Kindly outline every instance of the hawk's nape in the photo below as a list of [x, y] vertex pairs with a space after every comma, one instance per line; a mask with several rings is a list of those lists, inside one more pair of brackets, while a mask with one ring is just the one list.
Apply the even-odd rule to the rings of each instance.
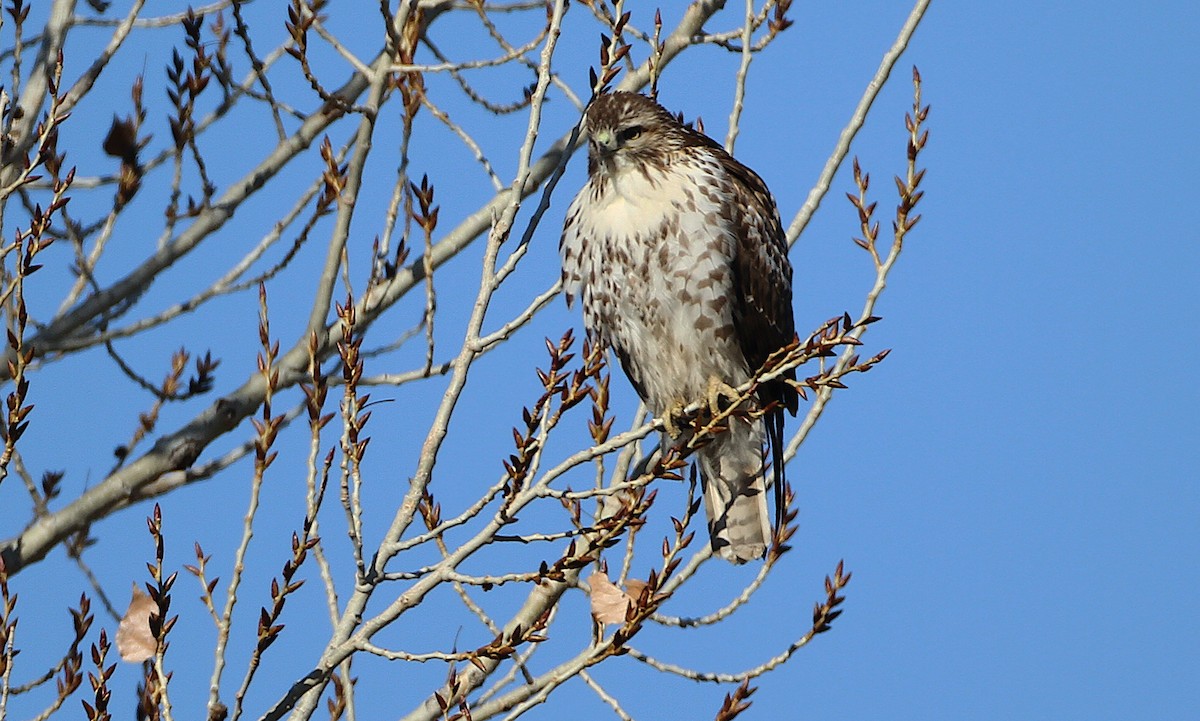
[[[762, 178], [727, 154], [716, 142], [686, 126], [648, 97], [619, 92], [599, 96], [588, 109], [585, 124], [589, 140], [588, 181], [568, 209], [561, 241], [564, 286], [568, 301], [581, 297], [587, 333], [614, 351], [639, 395], [668, 428], [663, 447], [687, 444], [690, 435], [676, 425], [676, 414], [691, 403], [706, 402], [711, 410], [720, 406], [721, 391], [747, 383], [772, 353], [794, 341], [791, 276], [784, 231], [774, 202]], [[732, 417], [726, 430], [696, 450], [713, 550], [736, 564], [762, 557], [771, 543], [773, 525], [764, 470], [764, 448], [772, 460], [776, 524], [783, 516], [782, 413], [796, 411], [798, 394], [783, 378], [762, 385], [750, 402], [759, 410], [772, 407], [758, 418]]]

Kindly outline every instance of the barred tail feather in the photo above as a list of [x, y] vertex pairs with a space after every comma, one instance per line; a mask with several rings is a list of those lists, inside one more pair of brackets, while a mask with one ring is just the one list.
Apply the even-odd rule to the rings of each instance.
[[762, 449], [766, 430], [761, 420], [750, 423], [733, 420], [729, 430], [695, 452], [702, 482], [711, 541], [714, 552], [732, 563], [740, 564], [763, 557], [772, 537], [772, 523], [767, 501], [767, 489], [764, 474]]

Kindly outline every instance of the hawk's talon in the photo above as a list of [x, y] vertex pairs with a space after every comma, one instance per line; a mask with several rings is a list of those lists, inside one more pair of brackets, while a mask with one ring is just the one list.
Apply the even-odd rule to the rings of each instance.
[[679, 421], [684, 420], [684, 410], [686, 406], [682, 401], [676, 400], [668, 405], [661, 417], [665, 430], [670, 438], [677, 439], [682, 435], [682, 429], [680, 428]]
[[740, 399], [740, 394], [737, 389], [731, 386], [716, 376], [711, 376], [709, 382], [706, 397], [709, 410], [714, 417], [724, 411], [720, 402], [724, 399], [727, 403], [732, 404]]

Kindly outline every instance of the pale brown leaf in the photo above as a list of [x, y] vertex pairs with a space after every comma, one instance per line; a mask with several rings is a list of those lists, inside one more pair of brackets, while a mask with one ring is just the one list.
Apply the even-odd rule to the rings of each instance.
[[149, 621], [150, 617], [157, 609], [156, 604], [134, 583], [131, 601], [119, 624], [116, 636], [116, 645], [122, 659], [128, 662], [139, 663], [153, 656], [155, 652], [157, 644], [150, 630]]
[[645, 581], [631, 579], [627, 582], [628, 592], [624, 591], [610, 581], [605, 573], [597, 571], [588, 577], [591, 601], [591, 612], [596, 621], [605, 624], [624, 624], [629, 605], [635, 602], [646, 585]]
[[646, 587], [648, 582], [638, 579], [628, 579], [626, 583], [626, 595], [635, 601], [636, 601]]

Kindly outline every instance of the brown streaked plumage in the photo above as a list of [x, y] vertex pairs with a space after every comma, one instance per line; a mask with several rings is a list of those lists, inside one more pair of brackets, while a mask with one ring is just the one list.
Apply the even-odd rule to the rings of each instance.
[[[706, 136], [686, 126], [655, 102], [641, 95], [619, 92], [599, 96], [587, 110], [585, 129], [589, 138], [588, 180], [567, 211], [560, 247], [567, 302], [581, 296], [588, 334], [612, 349], [639, 395], [675, 435], [663, 444], [687, 441], [675, 428], [673, 413], [695, 401], [716, 402], [716, 393], [746, 383], [772, 353], [794, 340], [790, 267], [784, 231], [773, 198], [762, 179]], [[778, 404], [759, 421], [731, 421], [730, 429], [696, 451], [714, 551], [736, 564], [761, 557], [770, 543], [772, 523], [766, 500], [763, 448], [768, 447], [774, 468], [776, 524], [783, 514], [782, 430], [784, 409], [795, 414], [798, 394], [780, 379], [760, 387], [755, 401], [759, 407]]]

